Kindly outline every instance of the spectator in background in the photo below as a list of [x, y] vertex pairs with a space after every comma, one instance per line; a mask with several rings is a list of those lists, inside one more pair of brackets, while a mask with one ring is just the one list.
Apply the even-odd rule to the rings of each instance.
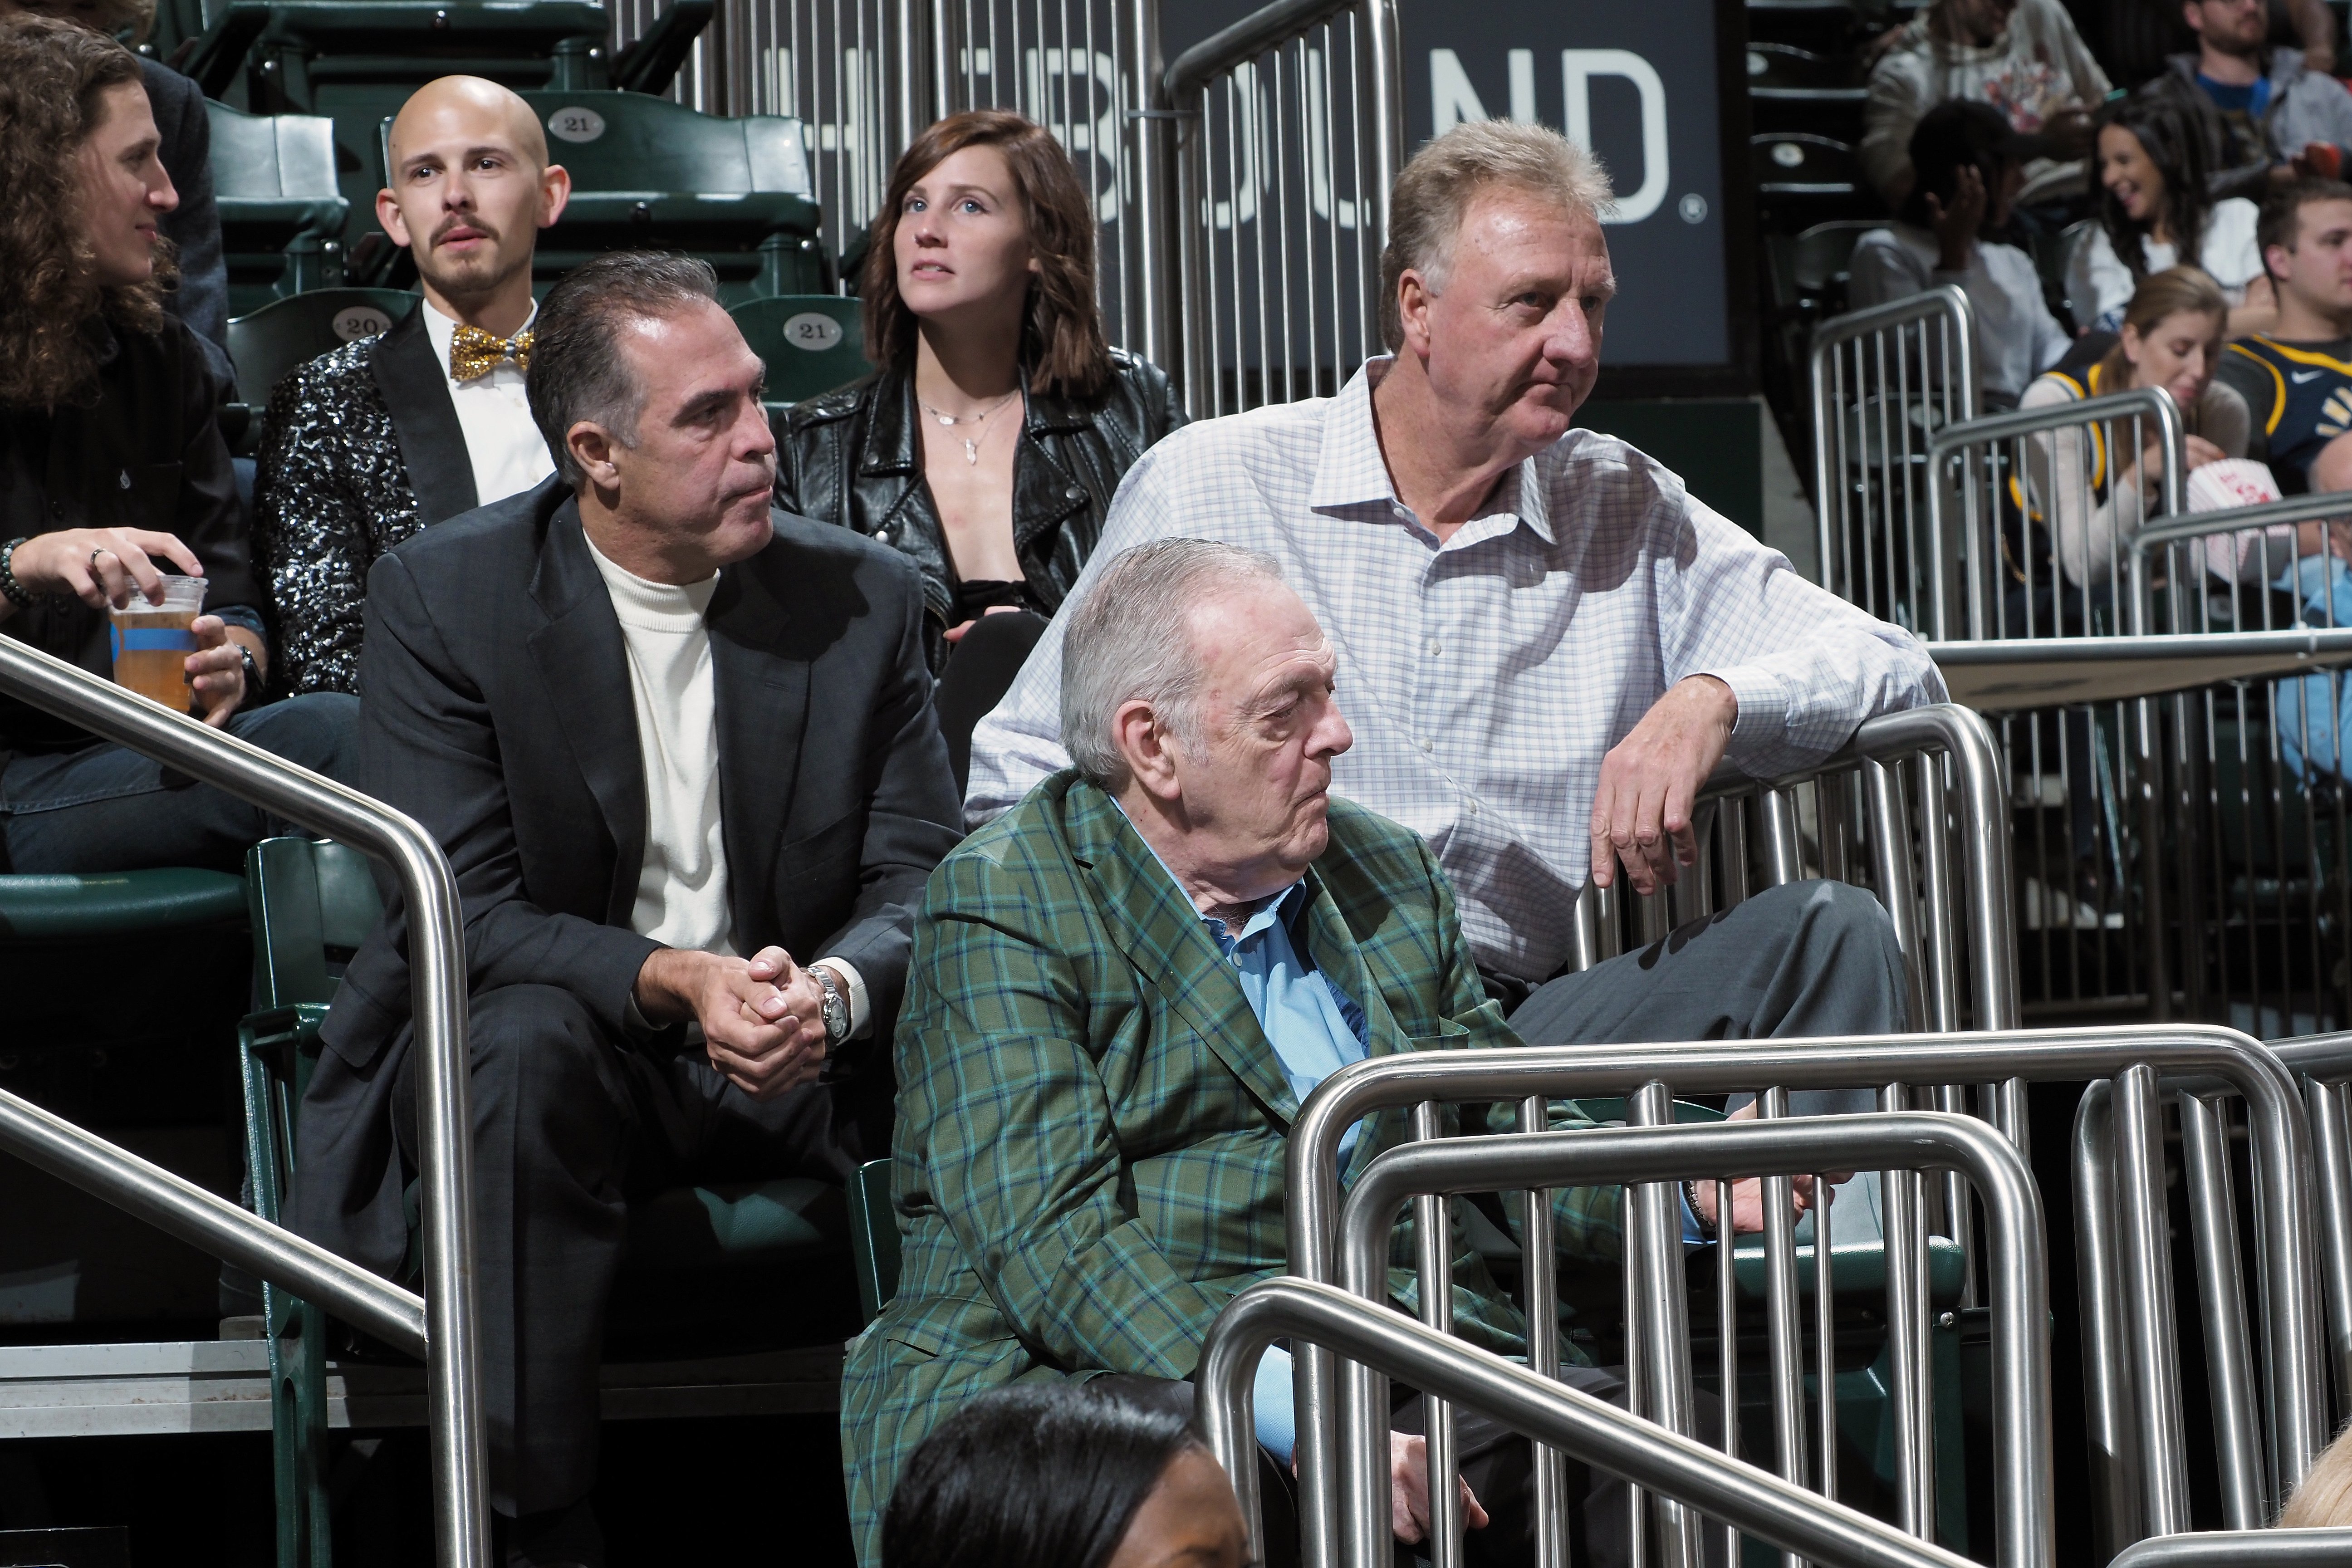
[[[2215, 376], [2223, 344], [2227, 308], [2221, 289], [2200, 269], [2181, 266], [2152, 275], [2138, 287], [2124, 312], [2119, 334], [2088, 333], [2059, 364], [2028, 388], [2021, 407], [2041, 408], [2138, 387], [2164, 387], [2183, 413], [2189, 468], [2246, 455], [2250, 416], [2242, 396]], [[2114, 581], [2123, 542], [2147, 521], [2159, 470], [2150, 450], [2117, 463], [2087, 426], [2035, 435], [2027, 454], [2033, 542], [2004, 541], [2007, 552], [2030, 547], [2038, 558], [2033, 581], [2049, 582], [2052, 548], [2069, 584], [2102, 586]]]
[[[357, 704], [337, 696], [255, 709], [268, 656], [228, 453], [217, 423], [217, 394], [189, 328], [163, 310], [169, 255], [157, 232], [175, 201], [137, 58], [114, 40], [71, 23], [23, 15], [0, 21], [0, 177], [9, 196], [0, 244], [0, 631], [102, 678], [112, 674], [108, 611], [140, 595], [162, 604], [162, 568], [207, 579], [207, 611], [192, 624], [188, 703], [210, 723], [316, 771], [345, 773]], [[11, 699], [0, 703], [0, 826], [10, 869], [23, 873], [89, 872], [179, 864], [237, 869], [250, 843], [285, 827], [254, 807], [205, 785], [171, 784], [159, 763]]]
[[[179, 205], [161, 219], [161, 233], [173, 246], [177, 281], [164, 295], [164, 309], [185, 322], [195, 335], [205, 365], [226, 399], [236, 377], [226, 350], [227, 289], [222, 241], [210, 165], [210, 121], [203, 91], [194, 81], [158, 60], [136, 55], [160, 139], [159, 159], [179, 197]], [[142, 40], [152, 28], [155, 0], [0, 0], [0, 16], [27, 12], [78, 23], [110, 36], [127, 31]]]
[[1937, 105], [1922, 117], [1910, 140], [1909, 157], [1917, 176], [1895, 225], [1865, 233], [1857, 243], [1850, 265], [1850, 300], [1857, 309], [1907, 297], [1949, 284], [1963, 288], [1977, 319], [1977, 378], [1988, 406], [2012, 407], [2033, 376], [2064, 354], [2071, 340], [2049, 309], [2034, 263], [2021, 248], [1987, 237], [2006, 225], [2011, 201], [2022, 182], [2021, 139], [2000, 112], [1983, 102], [1953, 100]]
[[2098, 226], [2069, 259], [2066, 280], [2074, 312], [2086, 331], [2116, 331], [2134, 293], [2146, 279], [2184, 262], [2200, 267], [2217, 282], [2232, 314], [2230, 326], [2233, 337], [2271, 326], [2276, 315], [2256, 236], [2260, 208], [2243, 198], [2210, 200], [2204, 144], [2177, 103], [2144, 92], [2106, 105], [2096, 119], [2096, 174], [2100, 189]]
[[918, 1447], [889, 1500], [880, 1530], [882, 1568], [1242, 1568], [1249, 1560], [1248, 1531], [1224, 1471], [1189, 1427], [1180, 1402], [1138, 1400], [1129, 1379], [1110, 1377], [1082, 1384], [1024, 1384], [982, 1395], [959, 1408]]
[[2262, 198], [2273, 186], [2297, 174], [2338, 177], [2352, 140], [2352, 93], [2299, 49], [2269, 44], [2271, 18], [2266, 0], [2186, 0], [2181, 14], [2199, 42], [2198, 53], [2168, 57], [2168, 71], [2147, 89], [2175, 103], [2188, 115], [2204, 144], [2212, 195]]
[[569, 173], [551, 163], [539, 116], [509, 89], [480, 78], [453, 75], [425, 84], [406, 100], [390, 129], [391, 184], [377, 195], [377, 220], [392, 239], [410, 251], [422, 297], [388, 331], [344, 344], [296, 368], [269, 391], [259, 446], [255, 501], [256, 563], [268, 578], [285, 655], [284, 686], [292, 691], [357, 690], [368, 574], [374, 562], [415, 532], [537, 486], [555, 471], [555, 458], [531, 416], [525, 393], [535, 324], [533, 263], [537, 233], [557, 222], [569, 198]]
[[2220, 374], [2247, 402], [2258, 437], [2248, 454], [2268, 462], [2284, 493], [2300, 493], [2308, 488], [2308, 472], [2326, 445], [2352, 427], [2352, 184], [2301, 178], [2271, 196], [2262, 210], [2257, 239], [2277, 299], [2277, 320], [2271, 331], [2230, 343]]
[[2057, 0], [1936, 0], [1924, 16], [1903, 27], [1872, 70], [1860, 157], [1867, 175], [1891, 205], [1900, 207], [1915, 179], [1907, 151], [1913, 128], [1933, 105], [1952, 98], [1985, 102], [2004, 113], [2015, 132], [2042, 138], [2037, 148], [2044, 156], [2026, 169], [2030, 179], [2056, 161], [2078, 160], [2089, 151], [2089, 116], [2109, 90], [2109, 81]]
[[963, 783], [971, 727], [1001, 697], [1092, 552], [1122, 477], [1141, 454], [1185, 417], [1161, 370], [1107, 343], [1096, 296], [1093, 201], [1061, 147], [1044, 128], [1005, 110], [975, 110], [937, 121], [899, 157], [871, 235], [862, 286], [868, 359], [881, 369], [847, 386], [795, 405], [779, 447], [779, 505], [880, 539], [913, 559], [924, 572], [929, 654], [956, 779]]
[[[2277, 682], [2273, 690], [2283, 765], [2308, 784], [2348, 775], [2344, 737], [2352, 736], [2352, 684], [2339, 669]], [[2273, 586], [2293, 595], [2299, 616], [2315, 627], [2352, 627], [2352, 514], [2326, 521], [2302, 524], [2289, 562], [2287, 550], [2273, 548], [2267, 559], [2285, 563]], [[2314, 493], [2352, 491], [2352, 435], [2330, 440], [2310, 467], [2309, 488]], [[2339, 1454], [2338, 1470], [2351, 1461]]]

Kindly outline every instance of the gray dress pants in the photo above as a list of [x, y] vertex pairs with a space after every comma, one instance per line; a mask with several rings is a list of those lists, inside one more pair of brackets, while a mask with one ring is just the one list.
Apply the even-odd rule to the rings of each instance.
[[[1817, 880], [1788, 884], [1750, 897], [1730, 910], [1683, 926], [1654, 944], [1540, 984], [1507, 1016], [1513, 1029], [1529, 1045], [1617, 1044], [1694, 1040], [1737, 1040], [1900, 1032], [1909, 1026], [1904, 962], [1886, 910], [1866, 891], [1838, 882]], [[1792, 1091], [1790, 1108], [1800, 1115], [1875, 1110], [1874, 1090]]]

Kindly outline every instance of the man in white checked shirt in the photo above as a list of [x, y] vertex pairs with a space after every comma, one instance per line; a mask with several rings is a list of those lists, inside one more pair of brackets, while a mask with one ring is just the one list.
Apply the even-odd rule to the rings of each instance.
[[[1820, 881], [1774, 890], [1647, 951], [1561, 978], [1584, 879], [1650, 892], [1695, 859], [1692, 799], [1720, 759], [1763, 774], [1830, 753], [1867, 717], [1944, 699], [1941, 678], [1915, 639], [1802, 580], [1785, 559], [1689, 496], [1677, 478], [1622, 441], [1571, 426], [1594, 381], [1612, 275], [1598, 213], [1609, 188], [1592, 158], [1541, 126], [1462, 124], [1421, 151], [1397, 181], [1383, 268], [1386, 357], [1370, 362], [1333, 398], [1271, 407], [1186, 427], [1149, 451], [1125, 479], [1094, 559], [1100, 564], [1154, 537], [1204, 536], [1272, 553], [1338, 648], [1357, 744], [1335, 763], [1335, 790], [1423, 833], [1454, 884], [1474, 954], [1515, 1027], [1531, 1042], [1730, 1037], [1891, 1030], [1906, 1026], [1900, 963], [1885, 913], [1866, 894]], [[1051, 628], [1004, 701], [975, 731], [966, 817], [974, 824], [1003, 811], [1066, 759], [1058, 742], [1062, 645]]]

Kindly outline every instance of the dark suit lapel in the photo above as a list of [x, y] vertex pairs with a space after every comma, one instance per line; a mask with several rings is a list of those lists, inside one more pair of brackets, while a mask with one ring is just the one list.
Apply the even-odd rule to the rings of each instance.
[[625, 647], [608, 591], [590, 555], [574, 500], [566, 498], [549, 521], [530, 593], [546, 622], [528, 637], [528, 645], [577, 764], [602, 812], [617, 851], [608, 898], [607, 921], [627, 924], [644, 858], [647, 815], [643, 761]]
[[1083, 820], [1072, 822], [1071, 840], [1100, 886], [1104, 913], [1114, 928], [1114, 941], [1160, 992], [1171, 1011], [1196, 1031], [1228, 1068], [1286, 1125], [1295, 1118], [1298, 1107], [1278, 1059], [1231, 969], [1202, 925], [1200, 916], [1116, 804], [1097, 788], [1076, 784], [1069, 797]]
[[812, 671], [809, 660], [788, 654], [783, 636], [790, 622], [790, 552], [779, 542], [759, 555], [724, 571], [706, 616], [711, 647], [724, 838], [738, 934], [756, 930], [790, 811], [807, 718]]
[[473, 510], [478, 503], [468, 451], [449, 388], [448, 375], [435, 353], [425, 326], [425, 305], [421, 298], [410, 314], [379, 338], [370, 362], [373, 374], [391, 416], [421, 522], [428, 526]]

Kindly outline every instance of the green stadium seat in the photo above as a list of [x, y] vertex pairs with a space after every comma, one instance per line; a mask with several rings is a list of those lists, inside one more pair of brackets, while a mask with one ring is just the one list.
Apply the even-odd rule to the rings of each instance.
[[[697, 1356], [839, 1340], [850, 1328], [852, 1232], [845, 1193], [813, 1180], [785, 1180], [673, 1190], [630, 1207], [621, 1275], [607, 1313], [607, 1354], [637, 1355], [691, 1342]], [[380, 919], [381, 900], [366, 858], [339, 844], [278, 837], [249, 851], [245, 891], [254, 934], [256, 1005], [238, 1034], [255, 1212], [275, 1223], [299, 1147], [297, 1110], [321, 1047], [319, 1037], [341, 964]], [[280, 1568], [326, 1561], [331, 1537], [326, 1475], [325, 1338], [323, 1314], [288, 1293], [265, 1286], [265, 1319], [271, 1365]]]
[[252, 115], [208, 100], [215, 194], [222, 227], [232, 314], [248, 312], [275, 299], [341, 281], [341, 244], [351, 205], [339, 191], [332, 121], [309, 115]]
[[241, 921], [246, 915], [243, 882], [225, 873], [190, 868], [167, 868], [85, 875], [0, 875], [0, 941], [120, 938], [137, 933], [156, 933]]
[[[625, 248], [651, 247], [698, 256], [719, 271], [722, 300], [731, 305], [757, 299], [821, 290], [831, 281], [822, 248], [801, 121], [778, 116], [715, 117], [641, 92], [563, 90], [522, 92], [547, 129], [551, 157], [571, 174], [573, 189], [563, 216], [540, 237], [533, 271], [542, 289], [593, 255]], [[390, 169], [389, 116], [381, 122], [377, 151], [380, 167]]]
[[313, 290], [274, 301], [228, 322], [228, 349], [237, 372], [236, 398], [257, 416], [279, 380], [295, 368], [342, 344], [383, 333], [415, 307], [416, 295], [393, 289], [341, 288]]
[[886, 1157], [866, 1163], [858, 1168], [847, 1195], [860, 1305], [864, 1320], [870, 1323], [896, 1295], [901, 1267], [900, 1238], [897, 1228], [891, 1192], [891, 1160]]
[[730, 312], [750, 347], [761, 358], [767, 368], [766, 397], [772, 418], [795, 404], [860, 378], [874, 369], [864, 354], [862, 308], [858, 300], [834, 295], [782, 295], [737, 305]]

